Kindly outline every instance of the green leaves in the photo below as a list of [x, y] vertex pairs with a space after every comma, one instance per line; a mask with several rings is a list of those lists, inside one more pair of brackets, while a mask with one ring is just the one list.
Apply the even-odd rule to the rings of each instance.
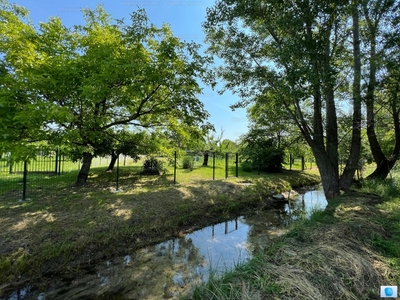
[[[51, 18], [46, 22], [40, 23], [37, 31], [30, 23], [25, 21], [26, 11], [1, 1], [0, 18], [3, 22], [0, 26], [0, 32], [4, 42], [0, 46], [0, 54], [5, 58], [1, 70], [1, 83], [0, 104], [9, 108], [9, 114], [0, 120], [0, 135], [9, 137], [10, 125], [15, 126], [13, 136], [21, 141], [49, 139], [50, 142], [69, 143], [86, 148], [106, 143], [106, 132], [117, 132], [126, 126], [146, 128], [157, 126], [168, 126], [176, 122], [189, 127], [209, 126], [206, 120], [209, 116], [197, 96], [201, 91], [196, 78], [204, 73], [204, 58], [197, 53], [198, 45], [185, 43], [174, 37], [171, 30], [167, 25], [157, 28], [149, 22], [144, 10], [139, 10], [131, 14], [131, 24], [126, 24], [121, 20], [114, 22], [100, 5], [94, 10], [84, 9], [83, 13], [86, 21], [85, 25], [66, 28], [59, 18]], [[20, 129], [24, 134], [15, 136]]]

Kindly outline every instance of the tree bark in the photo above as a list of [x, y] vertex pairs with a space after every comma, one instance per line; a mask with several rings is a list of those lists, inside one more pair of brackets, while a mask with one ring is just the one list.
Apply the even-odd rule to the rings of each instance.
[[113, 151], [112, 150], [111, 156], [111, 160], [107, 169], [106, 172], [109, 171], [113, 171], [114, 167], [119, 155]]
[[[339, 174], [338, 143], [338, 133], [337, 114], [336, 109], [334, 92], [335, 80], [330, 63], [332, 59], [331, 54], [331, 43], [326, 43], [324, 54], [323, 75], [324, 90], [323, 88], [326, 104], [326, 151], [329, 161], [332, 166], [333, 170], [335, 174], [335, 178], [339, 178]], [[330, 25], [328, 32], [328, 36], [331, 36], [332, 26], [334, 25]]]
[[366, 177], [369, 179], [385, 179], [388, 175], [393, 167], [395, 163], [395, 160], [390, 160], [384, 159], [386, 160], [382, 160], [380, 163], [371, 174]]
[[340, 195], [339, 176], [337, 170], [337, 166], [335, 166], [330, 162], [327, 154], [325, 149], [320, 149], [314, 145], [315, 146], [311, 146], [319, 171], [325, 195], [328, 200]]
[[392, 107], [395, 136], [395, 146], [392, 153], [390, 159], [387, 159], [386, 156], [378, 162], [376, 161], [377, 165], [375, 170], [366, 178], [371, 179], [385, 179], [388, 175], [398, 159], [400, 155], [400, 126], [399, 111], [397, 108], [397, 104], [398, 100], [397, 93], [399, 91], [396, 91], [393, 99], [392, 100]]
[[86, 182], [89, 174], [91, 163], [93, 156], [94, 155], [88, 152], [84, 152], [83, 155], [82, 165], [80, 170], [76, 181], [75, 186], [79, 187], [83, 186]]
[[208, 166], [209, 153], [207, 152], [205, 152], [203, 157], [204, 157], [203, 163], [202, 166]]
[[358, 166], [359, 159], [361, 148], [361, 63], [360, 48], [359, 25], [359, 15], [357, 2], [352, 4], [353, 36], [353, 54], [354, 64], [353, 68], [354, 72], [353, 87], [353, 113], [352, 136], [350, 152], [346, 166], [340, 179], [340, 188], [344, 190], [348, 190], [353, 182], [354, 176]]
[[367, 134], [371, 152], [373, 156], [376, 166], [375, 170], [366, 178], [371, 179], [385, 179], [390, 172], [399, 156], [400, 150], [400, 137], [399, 114], [397, 107], [398, 98], [395, 90], [391, 99], [391, 111], [393, 118], [393, 122], [395, 129], [395, 145], [391, 156], [389, 159], [383, 151], [376, 135], [375, 126], [375, 114], [374, 110], [375, 98], [376, 78], [377, 68], [376, 37], [378, 30], [379, 19], [373, 19], [369, 17], [367, 4], [364, 4], [364, 13], [367, 19], [367, 24], [369, 32], [370, 51], [369, 70], [369, 80], [367, 88], [366, 99], [367, 121]]

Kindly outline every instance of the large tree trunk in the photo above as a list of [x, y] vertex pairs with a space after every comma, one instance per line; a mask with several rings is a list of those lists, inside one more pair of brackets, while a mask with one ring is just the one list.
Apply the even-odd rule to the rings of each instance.
[[[385, 179], [388, 175], [394, 166], [400, 155], [400, 126], [399, 111], [397, 108], [397, 93], [395, 97], [392, 101], [393, 120], [395, 129], [394, 128], [395, 134], [395, 146], [393, 150], [392, 155], [389, 160], [385, 157], [382, 151], [383, 159], [378, 160], [380, 161], [375, 160], [377, 165], [375, 170], [366, 178], [371, 179]], [[371, 150], [372, 152], [372, 147]]]
[[348, 190], [353, 182], [355, 173], [358, 168], [361, 146], [361, 65], [360, 46], [358, 4], [353, 3], [352, 11], [353, 29], [353, 57], [354, 63], [353, 70], [354, 68], [353, 91], [353, 114], [352, 135], [350, 153], [346, 166], [340, 179], [340, 188], [344, 190]]
[[[328, 181], [325, 185], [331, 191], [325, 192], [329, 194], [328, 198], [333, 197], [339, 194], [339, 170], [338, 147], [338, 131], [337, 116], [334, 91], [335, 87], [335, 79], [332, 72], [331, 63], [332, 59], [331, 54], [331, 43], [326, 43], [324, 54], [323, 74], [324, 90], [323, 88], [326, 104], [326, 146], [325, 146], [327, 158], [323, 166], [325, 175]], [[332, 27], [329, 27], [328, 33], [331, 34]], [[327, 165], [328, 161], [330, 165]]]
[[83, 158], [82, 165], [77, 178], [75, 185], [78, 187], [79, 187], [83, 186], [86, 182], [89, 174], [91, 163], [93, 156], [91, 153], [87, 152], [86, 152], [84, 153], [83, 154]]
[[391, 157], [387, 158], [383, 151], [376, 135], [375, 126], [375, 113], [374, 109], [376, 81], [377, 65], [376, 40], [376, 36], [379, 29], [378, 28], [379, 20], [373, 19], [369, 16], [367, 3], [363, 5], [364, 11], [364, 15], [366, 16], [370, 39], [369, 79], [366, 96], [367, 124], [367, 134], [371, 152], [377, 167], [367, 178], [372, 179], [385, 179], [389, 174], [400, 154], [400, 137], [399, 112], [397, 106], [397, 91], [394, 92], [391, 98], [391, 111], [393, 118], [393, 122], [395, 129], [395, 138], [396, 136], [395, 145]]
[[113, 151], [112, 150], [111, 156], [111, 160], [109, 165], [106, 171], [106, 172], [111, 171], [113, 171], [113, 169], [117, 160], [119, 155]]
[[202, 166], [208, 166], [209, 153], [207, 152], [204, 153], [204, 158]]
[[376, 169], [366, 178], [370, 179], [382, 179], [382, 180], [386, 178], [395, 164], [395, 160], [390, 160], [384, 159], [386, 160], [381, 161], [379, 165], [377, 165]]
[[330, 162], [327, 154], [325, 149], [320, 149], [316, 146], [312, 146], [312, 149], [320, 175], [325, 195], [328, 200], [340, 195], [339, 176], [337, 170], [337, 166]]

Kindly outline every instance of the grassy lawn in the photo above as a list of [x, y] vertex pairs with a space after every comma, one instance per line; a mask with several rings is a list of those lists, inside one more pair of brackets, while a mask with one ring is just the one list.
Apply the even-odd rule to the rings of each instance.
[[316, 211], [310, 219], [298, 223], [284, 236], [278, 239], [262, 253], [258, 253], [250, 262], [239, 266], [234, 270], [219, 277], [212, 278], [206, 285], [197, 287], [193, 299], [380, 299], [380, 285], [400, 285], [400, 171], [393, 174], [392, 178], [383, 182], [363, 182], [363, 188], [346, 193], [334, 200], [330, 201], [328, 207], [324, 212]]
[[[42, 176], [40, 181], [35, 181], [31, 176], [28, 193], [29, 201], [18, 201], [8, 196], [10, 191], [0, 194], [0, 276], [0, 296], [28, 282], [45, 290], [54, 275], [64, 278], [74, 278], [95, 262], [165, 240], [174, 236], [218, 222], [225, 220], [266, 203], [271, 190], [282, 191], [298, 186], [316, 184], [319, 180], [316, 170], [283, 172], [283, 174], [249, 173], [239, 173], [239, 178], [235, 177], [234, 165], [229, 166], [229, 179], [224, 179], [225, 164], [216, 165], [216, 180], [212, 181], [212, 167], [197, 166], [192, 170], [177, 169], [177, 184], [173, 184], [173, 171], [170, 167], [168, 174], [157, 176], [143, 176], [138, 174], [141, 169], [141, 164], [121, 166], [118, 181], [121, 192], [116, 192], [116, 172], [110, 173], [104, 171], [104, 167], [92, 169], [88, 183], [82, 188], [72, 187], [78, 171], [74, 171], [58, 176]], [[243, 181], [255, 183], [250, 186], [242, 184]]]

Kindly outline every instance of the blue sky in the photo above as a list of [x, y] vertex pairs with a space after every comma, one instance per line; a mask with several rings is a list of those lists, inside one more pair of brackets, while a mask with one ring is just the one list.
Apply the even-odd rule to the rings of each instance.
[[[197, 43], [203, 44], [204, 35], [201, 25], [204, 22], [206, 14], [206, 8], [210, 7], [214, 4], [214, 0], [113, 0], [79, 0], [62, 1], [56, 0], [22, 0], [16, 1], [8, 0], [12, 3], [16, 3], [25, 7], [30, 11], [30, 16], [35, 26], [41, 21], [47, 21], [50, 16], [59, 16], [66, 27], [84, 23], [80, 9], [87, 7], [93, 9], [98, 4], [103, 5], [107, 13], [111, 14], [112, 18], [129, 20], [129, 14], [134, 11], [139, 7], [145, 9], [150, 20], [154, 24], [159, 27], [164, 23], [168, 23], [171, 27], [175, 36], [188, 41], [192, 40]], [[246, 132], [248, 123], [245, 109], [239, 109], [232, 112], [228, 106], [240, 100], [237, 96], [227, 92], [221, 95], [207, 87], [204, 87], [204, 94], [198, 97], [204, 104], [206, 109], [211, 115], [209, 121], [213, 124], [218, 134], [223, 127], [224, 133], [223, 138], [228, 138], [232, 140], [238, 139], [240, 135]]]

